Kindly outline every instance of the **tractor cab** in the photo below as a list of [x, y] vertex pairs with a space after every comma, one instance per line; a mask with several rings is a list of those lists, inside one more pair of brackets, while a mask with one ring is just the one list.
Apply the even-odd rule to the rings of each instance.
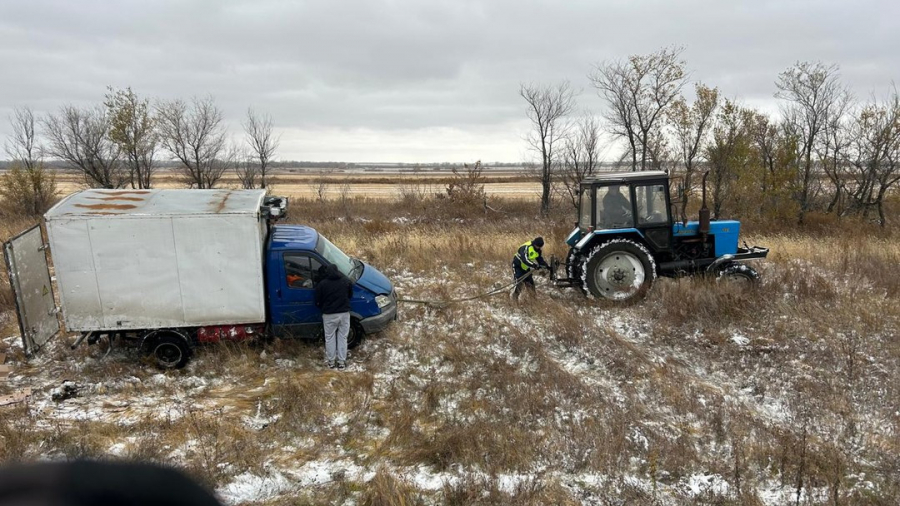
[[607, 174], [592, 177], [582, 182], [581, 189], [578, 235], [583, 236], [596, 232], [600, 234], [630, 234], [646, 238], [654, 250], [661, 251], [670, 248], [672, 236], [672, 223], [668, 174], [661, 171], [635, 172]]
[[620, 301], [630, 300], [646, 293], [657, 276], [675, 276], [706, 272], [752, 282], [758, 277], [756, 271], [740, 261], [765, 257], [768, 251], [764, 248], [739, 248], [738, 243], [740, 222], [731, 220], [710, 221], [706, 204], [705, 175], [703, 179], [703, 203], [698, 221], [674, 221], [668, 173], [661, 171], [600, 174], [587, 178], [581, 183], [578, 222], [566, 240], [569, 250], [566, 260], [566, 278], [553, 278], [561, 285], [577, 286], [597, 297]]

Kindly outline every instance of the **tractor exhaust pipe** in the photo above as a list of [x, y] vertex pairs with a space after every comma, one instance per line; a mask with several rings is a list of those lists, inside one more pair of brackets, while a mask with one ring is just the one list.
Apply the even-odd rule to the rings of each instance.
[[698, 231], [702, 238], [703, 243], [706, 243], [710, 229], [710, 211], [707, 205], [707, 194], [706, 187], [708, 171], [703, 175], [702, 182], [702, 204], [699, 213], [699, 224]]

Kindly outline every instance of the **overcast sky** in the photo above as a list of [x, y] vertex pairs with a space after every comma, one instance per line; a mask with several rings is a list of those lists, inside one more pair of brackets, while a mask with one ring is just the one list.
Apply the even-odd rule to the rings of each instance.
[[597, 62], [682, 44], [692, 80], [699, 80], [748, 105], [776, 111], [774, 80], [777, 74], [799, 59], [839, 64], [842, 78], [858, 96], [885, 95], [893, 81], [900, 81], [900, 0], [808, 1], [691, 1], [371, 0], [290, 1], [264, 0], [0, 0], [0, 139], [9, 134], [8, 117], [13, 107], [29, 105], [41, 114], [66, 104], [89, 105], [101, 102], [106, 86], [131, 87], [140, 95], [165, 99], [211, 94], [223, 110], [233, 133], [240, 134], [239, 123], [248, 106], [271, 114], [282, 137], [278, 159], [362, 161], [521, 161], [529, 156], [523, 138], [528, 129], [524, 101], [517, 95], [520, 82], [555, 82], [566, 78], [582, 91], [579, 107], [597, 112], [602, 106], [586, 77]]

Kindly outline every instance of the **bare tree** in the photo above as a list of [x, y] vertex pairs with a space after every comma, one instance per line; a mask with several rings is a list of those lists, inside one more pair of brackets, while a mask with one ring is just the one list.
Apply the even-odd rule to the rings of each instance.
[[267, 180], [269, 163], [280, 143], [280, 137], [273, 134], [273, 122], [271, 117], [266, 114], [261, 115], [256, 113], [252, 108], [249, 108], [243, 126], [246, 136], [246, 140], [250, 147], [254, 156], [257, 161], [257, 170], [259, 177], [260, 187], [264, 189], [267, 187]]
[[568, 80], [554, 85], [537, 85], [533, 83], [520, 85], [520, 94], [528, 104], [526, 115], [532, 123], [533, 130], [527, 138], [530, 147], [541, 156], [541, 171], [540, 178], [542, 186], [541, 201], [541, 211], [543, 215], [549, 211], [551, 202], [552, 171], [555, 160], [554, 150], [558, 141], [566, 136], [569, 126], [566, 119], [575, 106], [575, 95]]
[[852, 103], [849, 93], [842, 96], [833, 108], [827, 112], [820, 137], [816, 143], [815, 151], [822, 168], [830, 181], [834, 192], [826, 211], [830, 213], [835, 211], [840, 215], [843, 211], [843, 203], [846, 191], [845, 163], [846, 151], [850, 141], [849, 137], [847, 115]]
[[885, 226], [886, 222], [883, 203], [886, 196], [892, 187], [900, 181], [900, 95], [895, 87], [891, 95], [884, 103], [873, 99], [855, 115], [849, 130], [850, 141], [846, 150], [850, 175], [853, 185], [851, 193], [853, 211], [867, 218], [872, 211], [877, 212], [879, 225]]
[[220, 159], [226, 150], [226, 131], [221, 110], [216, 106], [213, 98], [208, 96], [202, 99], [194, 98], [189, 106], [181, 100], [163, 102], [157, 106], [157, 114], [161, 144], [182, 164], [182, 171], [188, 184], [199, 189], [214, 188], [229, 166]]
[[814, 157], [817, 144], [830, 118], [838, 117], [840, 108], [846, 108], [846, 104], [849, 99], [849, 91], [839, 82], [837, 65], [826, 66], [822, 63], [799, 62], [780, 74], [776, 82], [777, 90], [775, 96], [786, 101], [782, 108], [785, 128], [789, 135], [797, 141], [796, 193], [795, 197], [800, 207], [799, 220], [802, 224], [805, 215], [813, 206], [813, 200], [817, 192], [818, 179], [814, 175], [816, 161]]
[[668, 114], [674, 133], [675, 148], [684, 170], [684, 194], [680, 195], [681, 205], [681, 217], [685, 218], [688, 197], [692, 191], [692, 178], [695, 167], [695, 161], [704, 154], [710, 132], [714, 122], [714, 117], [719, 101], [719, 93], [717, 88], [711, 88], [699, 83], [695, 86], [696, 94], [696, 99], [690, 106], [681, 96], [673, 102]]
[[48, 143], [47, 155], [63, 160], [71, 168], [78, 170], [84, 175], [86, 184], [91, 187], [110, 188], [122, 188], [128, 183], [128, 175], [121, 161], [121, 153], [118, 145], [109, 138], [111, 124], [106, 108], [101, 106], [90, 109], [79, 109], [72, 106], [64, 106], [58, 113], [49, 115], [43, 123]]
[[257, 161], [249, 153], [244, 152], [235, 154], [233, 166], [235, 174], [243, 189], [252, 189], [257, 188], [259, 177], [259, 169]]
[[52, 206], [57, 193], [55, 173], [44, 166], [41, 147], [37, 145], [36, 137], [35, 118], [32, 110], [28, 107], [15, 109], [10, 119], [12, 134], [5, 144], [5, 149], [12, 162], [7, 173], [0, 177], [0, 205], [6, 214], [24, 214], [30, 216], [39, 216]]
[[330, 186], [328, 177], [332, 171], [327, 171], [322, 173], [319, 177], [310, 180], [308, 184], [311, 192], [315, 196], [316, 200], [321, 203], [326, 201]]
[[593, 174], [600, 161], [600, 148], [599, 143], [601, 135], [599, 120], [594, 116], [588, 114], [577, 120], [573, 133], [566, 140], [563, 147], [562, 162], [562, 184], [566, 195], [575, 208], [579, 207], [580, 185], [583, 180]]
[[116, 90], [110, 87], [104, 101], [111, 121], [109, 138], [117, 145], [122, 153], [129, 172], [130, 184], [132, 188], [150, 188], [155, 167], [154, 160], [159, 140], [156, 130], [156, 119], [152, 116], [149, 100], [139, 98], [129, 87], [124, 90]]
[[37, 145], [36, 138], [35, 117], [32, 109], [28, 106], [14, 109], [13, 115], [9, 119], [12, 130], [12, 135], [5, 144], [5, 151], [11, 160], [18, 161], [27, 170], [31, 170], [39, 163], [41, 156], [41, 148]]
[[618, 60], [598, 64], [589, 77], [601, 97], [605, 99], [608, 105], [605, 117], [613, 135], [626, 139], [630, 150], [632, 171], [647, 170], [654, 138], [660, 131], [658, 123], [671, 103], [679, 96], [686, 80], [685, 63], [681, 58], [683, 47], [662, 48], [648, 55], [633, 55], [624, 61]]

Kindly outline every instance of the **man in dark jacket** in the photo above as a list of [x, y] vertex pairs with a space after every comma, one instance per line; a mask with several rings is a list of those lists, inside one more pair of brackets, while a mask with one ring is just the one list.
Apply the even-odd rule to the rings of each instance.
[[328, 368], [334, 368], [336, 363], [338, 369], [345, 369], [347, 354], [347, 340], [350, 328], [350, 302], [353, 292], [352, 284], [334, 265], [330, 265], [326, 268], [324, 278], [319, 281], [315, 288], [315, 305], [322, 311], [326, 349], [325, 357]]
[[523, 285], [527, 287], [532, 295], [535, 293], [535, 284], [532, 275], [525, 276], [533, 269], [549, 269], [549, 266], [542, 256], [542, 248], [544, 244], [544, 240], [541, 236], [536, 238], [523, 244], [519, 247], [515, 256], [512, 262], [512, 266], [514, 271], [514, 279], [519, 282], [515, 287], [513, 294], [513, 299], [518, 299], [521, 289]]

